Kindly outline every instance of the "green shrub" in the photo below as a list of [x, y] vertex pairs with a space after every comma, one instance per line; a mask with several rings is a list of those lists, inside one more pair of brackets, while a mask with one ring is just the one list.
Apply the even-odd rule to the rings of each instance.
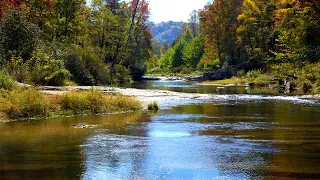
[[121, 95], [117, 95], [115, 96], [108, 96], [108, 100], [110, 103], [111, 109], [115, 109], [115, 111], [136, 111], [141, 109], [141, 103], [137, 100], [131, 97]]
[[[70, 71], [72, 75], [71, 78], [72, 80], [81, 85], [106, 85], [112, 83], [112, 78], [116, 79], [115, 81], [122, 81], [122, 79], [118, 80], [118, 78], [124, 78], [121, 73], [117, 76], [117, 67], [115, 73], [111, 73], [111, 65], [109, 64], [106, 65], [99, 56], [99, 52], [95, 49], [91, 47], [73, 47], [71, 52], [64, 57], [64, 60], [66, 69]], [[127, 69], [127, 73], [126, 77], [130, 76], [129, 75], [129, 71]]]
[[33, 54], [32, 53], [32, 58], [25, 63], [27, 67], [29, 75], [28, 75], [30, 83], [32, 83], [38, 85], [43, 85], [62, 86], [66, 80], [70, 77], [70, 72], [65, 69], [63, 60], [59, 59], [55, 59], [52, 51], [45, 48], [45, 44], [35, 50]]
[[118, 64], [116, 64], [113, 69], [113, 71], [111, 66], [111, 71], [113, 75], [112, 78], [113, 78], [112, 80], [113, 84], [121, 84], [125, 83], [130, 82], [131, 78], [130, 77], [130, 73], [128, 69], [122, 65]]
[[10, 76], [9, 77], [8, 73], [2, 70], [1, 72], [0, 70], [0, 89], [8, 90], [12, 90], [17, 88], [17, 85], [14, 80], [12, 80]]
[[272, 79], [272, 77], [266, 74], [262, 74], [260, 75], [256, 78], [253, 80], [253, 83], [258, 86], [267, 86], [270, 82]]
[[100, 91], [93, 90], [87, 93], [86, 92], [86, 97], [89, 103], [89, 108], [91, 113], [94, 114], [103, 113], [108, 111], [107, 104], [107, 100], [105, 95]]
[[149, 73], [154, 74], [158, 74], [163, 73], [163, 69], [159, 67], [156, 67], [152, 69], [149, 71]]
[[82, 59], [77, 53], [73, 52], [65, 57], [64, 60], [66, 69], [71, 72], [71, 79], [77, 83], [81, 85], [94, 85], [95, 83], [95, 81], [93, 77], [86, 67], [86, 65], [84, 61]]
[[262, 74], [262, 70], [258, 69], [260, 70], [252, 70], [247, 72], [246, 77], [249, 78], [256, 78], [260, 75]]
[[244, 77], [246, 74], [245, 70], [241, 69], [243, 70], [238, 71], [237, 76], [238, 77]]
[[184, 68], [183, 66], [180, 72], [182, 74], [190, 74], [195, 71], [193, 70], [195, 69], [188, 67], [184, 66]]
[[279, 77], [283, 76], [285, 74], [293, 74], [294, 72], [298, 72], [296, 66], [292, 63], [279, 63], [281, 64], [277, 64], [271, 65], [270, 70], [273, 74]]
[[149, 104], [148, 105], [148, 110], [157, 111], [161, 108], [160, 107], [156, 101], [153, 102]]

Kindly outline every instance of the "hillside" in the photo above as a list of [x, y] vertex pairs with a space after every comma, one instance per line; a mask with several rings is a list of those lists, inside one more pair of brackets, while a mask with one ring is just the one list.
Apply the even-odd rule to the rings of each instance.
[[154, 23], [150, 23], [150, 27], [153, 37], [153, 39], [157, 41], [161, 44], [165, 43], [166, 42], [170, 44], [179, 34], [180, 33], [183, 22], [179, 22], [167, 21], [169, 22]]

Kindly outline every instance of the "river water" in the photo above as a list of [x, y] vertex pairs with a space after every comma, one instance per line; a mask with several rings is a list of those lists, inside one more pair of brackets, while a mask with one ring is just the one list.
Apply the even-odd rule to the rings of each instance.
[[33, 121], [12, 122], [0, 124], [0, 179], [104, 179], [108, 180], [117, 179], [141, 180], [174, 179], [320, 179], [320, 101], [307, 100], [297, 96], [276, 95], [278, 96], [263, 95], [245, 88], [201, 86], [183, 82], [146, 82], [130, 85], [137, 88], [167, 89], [182, 92], [212, 93], [221, 94], [236, 94], [247, 98], [234, 98], [211, 101], [188, 100], [184, 101], [160, 102], [161, 109], [158, 113], [142, 112], [114, 115], [86, 116]]

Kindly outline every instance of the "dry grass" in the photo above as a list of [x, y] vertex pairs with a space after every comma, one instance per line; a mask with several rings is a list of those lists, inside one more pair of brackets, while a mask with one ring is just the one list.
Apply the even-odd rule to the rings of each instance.
[[75, 91], [62, 95], [46, 95], [32, 89], [28, 90], [17, 90], [9, 92], [2, 92], [0, 95], [0, 113], [11, 119], [30, 118], [40, 118], [61, 115], [69, 115], [92, 114], [98, 114], [122, 112], [135, 111], [141, 110], [141, 105], [139, 101], [133, 98], [117, 94], [113, 95], [109, 95], [105, 94], [101, 91], [94, 90], [88, 91]]
[[210, 85], [211, 84], [226, 85], [231, 85], [229, 84], [238, 85], [242, 85], [248, 83], [248, 80], [244, 78], [237, 77], [233, 77], [231, 78], [222, 80], [212, 81], [206, 81], [201, 84], [206, 84]]

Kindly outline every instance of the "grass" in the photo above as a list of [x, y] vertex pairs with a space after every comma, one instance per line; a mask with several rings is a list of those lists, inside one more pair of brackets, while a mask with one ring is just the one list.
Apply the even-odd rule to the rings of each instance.
[[153, 111], [158, 111], [160, 108], [159, 104], [155, 101], [153, 102], [148, 104], [148, 110]]
[[0, 93], [0, 114], [4, 115], [9, 119], [31, 119], [44, 118], [62, 115], [72, 115], [95, 114], [101, 114], [123, 112], [136, 111], [141, 110], [141, 103], [134, 98], [117, 94], [113, 95], [109, 95], [105, 94], [101, 91], [96, 90], [86, 91], [75, 91], [62, 95], [45, 95], [33, 89], [28, 90], [16, 90], [9, 92], [4, 91]]
[[248, 80], [244, 78], [238, 77], [232, 77], [232, 78], [220, 80], [214, 81], [206, 81], [201, 84], [208, 84], [208, 85], [212, 84], [227, 85], [231, 84], [238, 85], [242, 85], [248, 83]]

